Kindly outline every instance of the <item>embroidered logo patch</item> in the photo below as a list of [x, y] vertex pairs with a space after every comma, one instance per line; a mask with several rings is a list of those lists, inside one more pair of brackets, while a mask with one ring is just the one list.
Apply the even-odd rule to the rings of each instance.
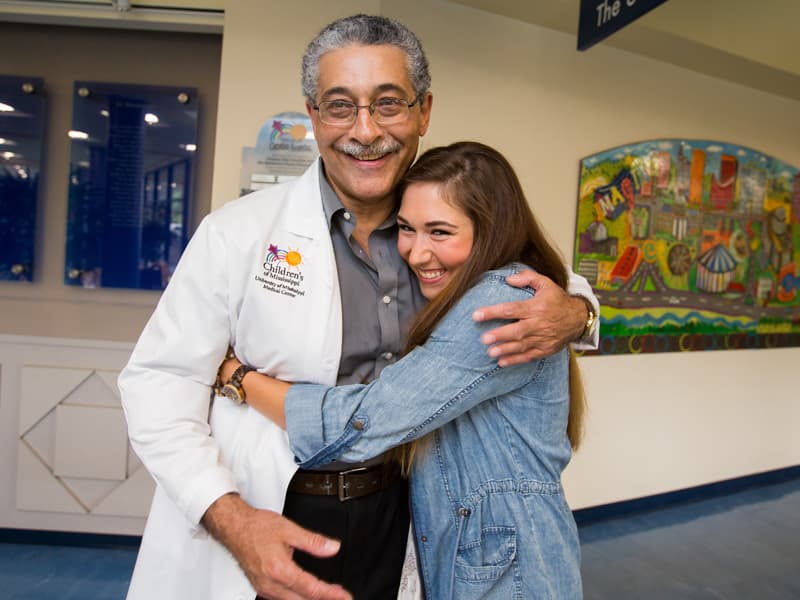
[[262, 288], [272, 292], [291, 297], [304, 296], [305, 292], [303, 283], [304, 279], [302, 268], [304, 263], [301, 253], [295, 249], [280, 249], [277, 244], [271, 243], [268, 247], [263, 266], [262, 274], [255, 276], [255, 280], [262, 284]]

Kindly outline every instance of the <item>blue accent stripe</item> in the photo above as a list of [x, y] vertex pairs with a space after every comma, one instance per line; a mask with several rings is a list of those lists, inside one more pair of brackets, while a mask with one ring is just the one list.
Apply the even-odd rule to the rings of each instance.
[[629, 517], [641, 513], [667, 508], [671, 506], [705, 500], [737, 493], [752, 488], [776, 484], [800, 478], [800, 465], [785, 468], [707, 484], [640, 498], [575, 510], [573, 514], [578, 525], [581, 526], [612, 519]]
[[32, 544], [66, 546], [108, 548], [138, 548], [141, 541], [141, 536], [118, 535], [39, 530], [0, 528], [0, 543]]

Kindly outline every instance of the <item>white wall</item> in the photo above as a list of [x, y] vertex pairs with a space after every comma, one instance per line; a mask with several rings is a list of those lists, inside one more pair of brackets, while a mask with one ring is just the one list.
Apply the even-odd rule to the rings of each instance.
[[[508, 156], [516, 168], [536, 212], [570, 260], [573, 243], [579, 158], [632, 141], [673, 137], [716, 139], [758, 149], [800, 166], [800, 103], [601, 45], [585, 53], [576, 53], [574, 37], [444, 1], [377, 2], [327, 2], [314, 0], [288, 6], [270, 1], [242, 0], [227, 7], [212, 205], [216, 207], [236, 195], [241, 147], [253, 145], [258, 128], [270, 115], [287, 110], [304, 110], [299, 85], [300, 56], [307, 41], [331, 19], [361, 11], [399, 18], [420, 36], [428, 54], [433, 76], [434, 108], [430, 131], [423, 141], [425, 148], [462, 139], [475, 139], [496, 146]], [[591, 403], [587, 440], [564, 477], [569, 497], [575, 509], [638, 497], [800, 463], [800, 398], [792, 371], [800, 359], [800, 348], [750, 351], [734, 351], [581, 358]], [[300, 9], [304, 19], [292, 19]]]

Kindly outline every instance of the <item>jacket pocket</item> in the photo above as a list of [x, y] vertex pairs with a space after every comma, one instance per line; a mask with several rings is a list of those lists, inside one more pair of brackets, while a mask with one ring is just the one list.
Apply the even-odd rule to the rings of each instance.
[[491, 598], [516, 598], [515, 566], [517, 554], [515, 528], [503, 526], [489, 526], [481, 529], [479, 540], [466, 543], [458, 547], [455, 563], [455, 585], [453, 597], [462, 600], [484, 598], [491, 593]]

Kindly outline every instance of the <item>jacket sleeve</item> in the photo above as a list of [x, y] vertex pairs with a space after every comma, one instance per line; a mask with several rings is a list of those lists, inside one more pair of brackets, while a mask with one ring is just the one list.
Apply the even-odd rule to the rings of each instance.
[[118, 381], [132, 445], [148, 470], [194, 526], [209, 507], [219, 496], [237, 489], [232, 473], [221, 463], [219, 447], [209, 431], [210, 388], [229, 342], [231, 329], [228, 306], [227, 264], [226, 245], [206, 216], [189, 243], [170, 282], [135, 347], [129, 362], [120, 375]]
[[[569, 275], [568, 288], [568, 294], [575, 296], [580, 296], [588, 300], [593, 307], [599, 320], [600, 310], [599, 302], [587, 280], [582, 276], [575, 273], [568, 266], [567, 270]], [[570, 344], [572, 348], [579, 351], [584, 350], [592, 350], [597, 349], [599, 342], [599, 326], [595, 326], [591, 339], [582, 340]]]
[[339, 459], [356, 463], [376, 456], [390, 448], [420, 437], [454, 419], [479, 403], [523, 386], [541, 373], [545, 360], [501, 369], [487, 354], [487, 348], [480, 341], [480, 334], [497, 326], [497, 322], [475, 323], [471, 316], [475, 309], [486, 304], [488, 299], [498, 302], [512, 301], [530, 297], [531, 291], [507, 286], [501, 277], [484, 280], [468, 292], [440, 323], [424, 345], [416, 348], [396, 363], [384, 369], [379, 378], [369, 384], [332, 387], [314, 384], [299, 384], [291, 387], [285, 399], [285, 412], [291, 447], [298, 463], [306, 469]]

